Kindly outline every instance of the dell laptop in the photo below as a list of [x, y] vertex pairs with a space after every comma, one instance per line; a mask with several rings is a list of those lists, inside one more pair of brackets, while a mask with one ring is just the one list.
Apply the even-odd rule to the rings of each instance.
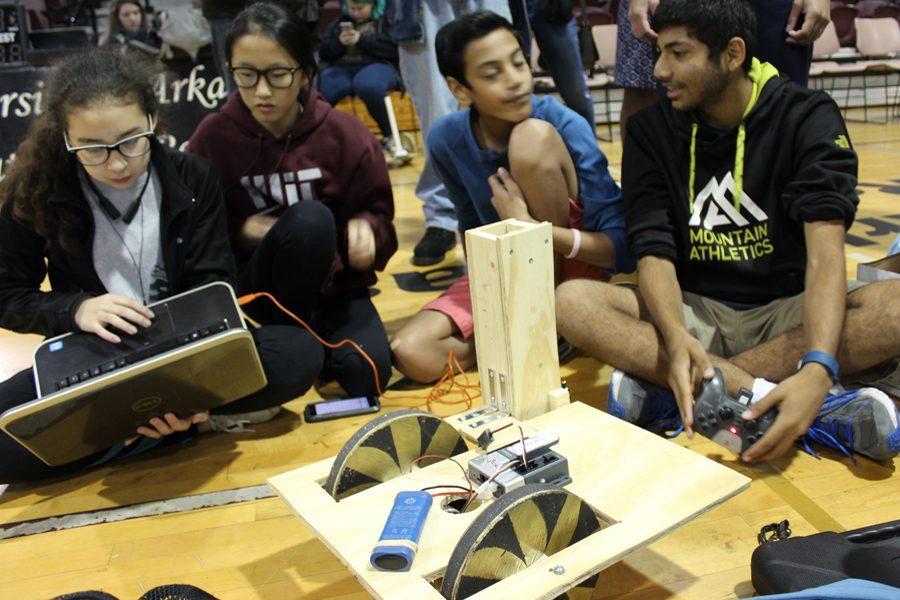
[[33, 368], [38, 398], [0, 414], [0, 427], [48, 465], [61, 465], [109, 448], [136, 434], [136, 429], [153, 418], [171, 412], [183, 417], [214, 408], [243, 397], [264, 387], [266, 380], [252, 336], [243, 319], [231, 286], [223, 282], [214, 282], [149, 305], [155, 315], [150, 326], [134, 335], [122, 335], [120, 344], [110, 343], [91, 333], [76, 332], [45, 340], [35, 351]]

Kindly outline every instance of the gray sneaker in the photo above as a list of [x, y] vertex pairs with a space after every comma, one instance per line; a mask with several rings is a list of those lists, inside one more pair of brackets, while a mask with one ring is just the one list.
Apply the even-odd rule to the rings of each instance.
[[896, 358], [858, 374], [853, 375], [853, 382], [857, 384], [861, 387], [873, 387], [895, 397], [900, 397], [900, 358]]
[[810, 446], [811, 442], [837, 449], [847, 456], [852, 458], [851, 451], [879, 460], [891, 459], [900, 452], [900, 416], [894, 403], [888, 395], [874, 388], [862, 388], [829, 395], [825, 400], [816, 418], [807, 433], [799, 439], [805, 450], [814, 456], [817, 456]]
[[669, 437], [676, 437], [684, 428], [674, 395], [670, 390], [661, 388], [641, 379], [629, 375], [619, 370], [615, 370], [612, 375], [609, 388], [606, 411], [612, 415], [655, 433]]
[[198, 432], [204, 432], [211, 431], [231, 433], [251, 432], [255, 430], [244, 427], [247, 425], [263, 423], [272, 420], [281, 410], [281, 406], [278, 406], [251, 412], [230, 414], [210, 414], [206, 422], [198, 424]]

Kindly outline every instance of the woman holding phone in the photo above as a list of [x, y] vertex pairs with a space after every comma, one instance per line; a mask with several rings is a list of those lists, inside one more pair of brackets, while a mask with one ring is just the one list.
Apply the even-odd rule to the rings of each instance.
[[348, 0], [345, 4], [347, 14], [337, 19], [324, 32], [319, 54], [324, 66], [319, 76], [319, 90], [332, 106], [348, 96], [359, 97], [378, 126], [382, 136], [382, 144], [386, 152], [393, 152], [390, 124], [384, 98], [390, 91], [400, 89], [400, 78], [398, 70], [398, 47], [385, 32], [383, 19], [374, 17], [375, 0]]

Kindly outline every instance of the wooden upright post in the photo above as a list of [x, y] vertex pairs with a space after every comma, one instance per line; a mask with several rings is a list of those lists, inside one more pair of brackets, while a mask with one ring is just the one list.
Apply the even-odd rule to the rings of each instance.
[[530, 224], [511, 219], [466, 231], [467, 257], [474, 318], [476, 350], [481, 384], [486, 406], [520, 420], [526, 420], [545, 413], [569, 401], [568, 394], [560, 388], [560, 381], [555, 313], [554, 265], [552, 247], [552, 229], [550, 223]]

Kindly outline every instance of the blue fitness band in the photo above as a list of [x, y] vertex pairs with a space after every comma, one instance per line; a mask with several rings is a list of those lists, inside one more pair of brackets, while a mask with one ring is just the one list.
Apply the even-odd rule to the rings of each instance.
[[810, 351], [803, 356], [798, 366], [798, 370], [808, 363], [813, 362], [822, 365], [828, 372], [834, 383], [838, 383], [840, 378], [840, 368], [836, 359], [826, 352], [820, 351]]

